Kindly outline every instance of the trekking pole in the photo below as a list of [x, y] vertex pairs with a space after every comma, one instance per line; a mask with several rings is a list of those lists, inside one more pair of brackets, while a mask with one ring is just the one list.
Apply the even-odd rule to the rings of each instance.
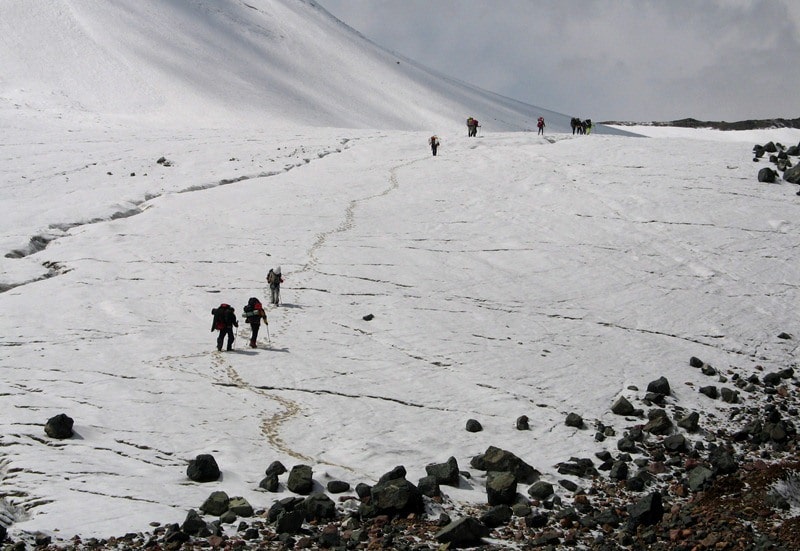
[[272, 347], [271, 346], [271, 342], [269, 330], [269, 326], [270, 325], [266, 324], [266, 328], [268, 340], [268, 346]]

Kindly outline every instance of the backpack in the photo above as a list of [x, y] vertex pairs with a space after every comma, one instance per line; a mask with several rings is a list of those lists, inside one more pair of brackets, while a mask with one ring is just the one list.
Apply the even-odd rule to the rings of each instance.
[[243, 309], [246, 318], [249, 318], [253, 316], [260, 316], [259, 311], [263, 309], [262, 305], [258, 299], [254, 297], [251, 297], [248, 302], [248, 303]]
[[227, 310], [231, 308], [229, 304], [223, 303], [217, 308], [213, 308], [211, 312], [214, 317], [214, 325], [215, 329], [220, 330], [225, 329], [225, 315]]
[[273, 269], [270, 269], [270, 270], [267, 276], [267, 282], [271, 285], [275, 282], [276, 276], [276, 275]]

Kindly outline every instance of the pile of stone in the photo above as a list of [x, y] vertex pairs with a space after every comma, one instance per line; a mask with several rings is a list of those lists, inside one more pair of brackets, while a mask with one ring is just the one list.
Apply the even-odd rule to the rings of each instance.
[[800, 156], [800, 144], [787, 147], [781, 144], [770, 141], [765, 145], [756, 144], [753, 148], [754, 157], [752, 161], [757, 162], [767, 154], [769, 154], [768, 160], [776, 166], [777, 170], [767, 167], [760, 169], [757, 176], [759, 182], [770, 183], [775, 183], [782, 172], [784, 181], [796, 184], [800, 184], [800, 166], [793, 163], [790, 157], [795, 157]]

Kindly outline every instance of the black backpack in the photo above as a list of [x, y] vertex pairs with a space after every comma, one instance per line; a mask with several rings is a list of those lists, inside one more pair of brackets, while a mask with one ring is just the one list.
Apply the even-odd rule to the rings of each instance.
[[217, 330], [221, 330], [225, 328], [226, 324], [226, 316], [227, 312], [231, 307], [227, 303], [222, 303], [219, 307], [212, 309], [211, 313], [214, 317], [214, 326]]

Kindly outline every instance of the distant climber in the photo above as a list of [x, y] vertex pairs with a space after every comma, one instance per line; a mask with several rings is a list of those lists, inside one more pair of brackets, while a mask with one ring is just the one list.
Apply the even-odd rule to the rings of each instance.
[[238, 322], [236, 317], [234, 308], [227, 303], [223, 303], [218, 307], [211, 310], [213, 317], [211, 331], [219, 330], [219, 335], [217, 339], [217, 350], [221, 351], [226, 335], [227, 337], [227, 351], [232, 350], [233, 344], [235, 338], [233, 330], [233, 326], [238, 328]]
[[472, 117], [467, 118], [468, 137], [477, 137], [477, 130], [480, 125], [478, 120]]
[[279, 305], [280, 301], [280, 285], [284, 280], [281, 274], [281, 267], [278, 266], [270, 270], [267, 276], [267, 281], [270, 286], [271, 295], [270, 300], [271, 304]]
[[437, 155], [437, 151], [440, 144], [438, 137], [434, 135], [429, 138], [428, 142], [431, 148], [432, 153], [433, 157]]
[[538, 119], [537, 124], [538, 131], [537, 135], [544, 135], [544, 131], [545, 125], [544, 118], [540, 116]]
[[265, 325], [268, 325], [267, 317], [261, 304], [258, 298], [252, 296], [249, 300], [247, 305], [243, 308], [245, 320], [251, 327], [251, 333], [250, 348], [257, 348], [257, 338], [262, 318]]
[[577, 117], [572, 117], [570, 123], [572, 130], [572, 134], [575, 135], [576, 133], [580, 134], [581, 132], [581, 120]]
[[588, 135], [591, 131], [593, 127], [593, 123], [592, 123], [591, 119], [586, 119], [586, 121], [584, 121], [584, 133]]

